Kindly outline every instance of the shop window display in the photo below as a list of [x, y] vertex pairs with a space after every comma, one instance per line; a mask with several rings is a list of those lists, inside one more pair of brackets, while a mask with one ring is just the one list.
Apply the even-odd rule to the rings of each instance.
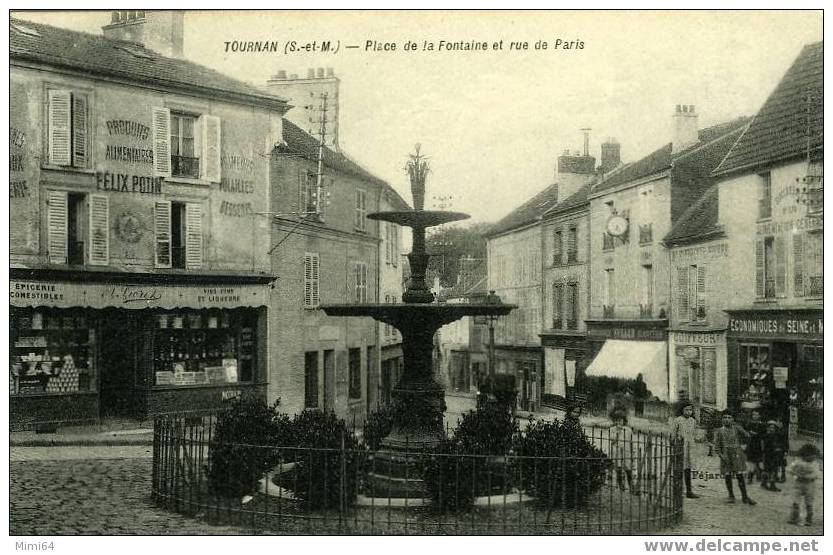
[[165, 312], [156, 315], [153, 349], [154, 353], [154, 386], [218, 385], [253, 381], [255, 364], [255, 323], [253, 317], [240, 311], [194, 311]]
[[10, 313], [10, 395], [65, 394], [95, 391], [95, 376], [94, 359], [95, 331], [86, 312], [82, 310], [36, 309], [16, 309], [12, 306]]

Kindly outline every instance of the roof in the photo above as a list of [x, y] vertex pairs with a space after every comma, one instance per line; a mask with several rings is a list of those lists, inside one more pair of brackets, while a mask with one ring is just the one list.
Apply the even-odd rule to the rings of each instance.
[[562, 213], [581, 206], [588, 204], [588, 195], [592, 188], [594, 181], [590, 181], [584, 185], [571, 195], [551, 208], [546, 212], [545, 216], [551, 216]]
[[464, 259], [460, 259], [460, 269], [458, 275], [458, 282], [452, 287], [442, 291], [441, 296], [443, 299], [464, 298], [472, 298], [486, 295], [487, 291], [486, 283], [487, 273], [487, 268], [484, 260], [475, 260], [473, 264], [465, 264]]
[[[396, 210], [410, 210], [411, 208], [403, 198], [385, 181], [371, 173], [349, 157], [344, 154], [335, 151], [325, 146], [323, 150], [323, 161], [326, 166], [335, 170], [352, 175], [380, 186], [393, 193], [389, 200]], [[299, 155], [311, 161], [317, 161], [318, 157], [319, 141], [315, 138], [287, 119], [283, 119], [282, 126], [284, 144], [278, 147], [278, 151]]]
[[659, 173], [670, 168], [674, 160], [691, 153], [697, 149], [706, 145], [725, 135], [738, 130], [749, 122], [749, 117], [739, 117], [739, 118], [702, 129], [698, 131], [698, 142], [676, 153], [672, 152], [673, 147], [672, 143], [668, 143], [639, 160], [624, 167], [599, 183], [593, 189], [593, 193], [608, 190], [618, 186]]
[[145, 85], [155, 85], [168, 88], [185, 88], [197, 93], [202, 92], [214, 98], [227, 98], [263, 104], [284, 112], [289, 108], [286, 101], [254, 86], [228, 76], [207, 67], [182, 59], [166, 57], [135, 43], [110, 39], [103, 36], [69, 30], [44, 24], [10, 18], [9, 48], [11, 60], [30, 61], [78, 70], [89, 74], [118, 77]]
[[540, 192], [504, 217], [491, 227], [484, 235], [488, 237], [503, 233], [536, 221], [541, 216], [556, 204], [558, 200], [558, 195], [559, 185], [556, 183], [549, 186]]
[[765, 102], [747, 129], [715, 170], [715, 175], [725, 174], [782, 160], [809, 156], [815, 158], [823, 149], [823, 42], [806, 45]]
[[690, 242], [700, 239], [704, 239], [712, 237], [722, 229], [718, 224], [718, 196], [719, 186], [714, 184], [692, 205], [683, 213], [665, 237], [664, 242], [669, 245]]

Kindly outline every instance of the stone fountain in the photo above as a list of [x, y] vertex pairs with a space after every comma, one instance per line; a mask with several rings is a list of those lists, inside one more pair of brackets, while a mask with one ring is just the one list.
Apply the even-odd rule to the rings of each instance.
[[416, 498], [422, 495], [420, 478], [408, 479], [408, 472], [413, 477], [422, 476], [414, 467], [406, 453], [430, 451], [443, 439], [444, 390], [434, 377], [432, 360], [434, 335], [440, 327], [466, 316], [499, 316], [508, 314], [516, 306], [500, 303], [473, 303], [455, 304], [435, 303], [433, 295], [424, 281], [429, 259], [425, 245], [425, 230], [430, 227], [469, 218], [467, 214], [457, 212], [424, 210], [425, 182], [429, 167], [417, 144], [416, 153], [411, 155], [407, 166], [415, 210], [368, 213], [368, 218], [397, 224], [412, 228], [413, 244], [412, 251], [408, 256], [412, 273], [400, 304], [384, 304], [378, 303], [326, 305], [321, 307], [327, 315], [349, 317], [368, 316], [397, 328], [402, 336], [404, 370], [400, 382], [393, 388], [393, 396], [399, 408], [395, 413], [391, 433], [381, 441], [381, 450], [375, 455], [379, 464], [373, 478], [382, 491]]

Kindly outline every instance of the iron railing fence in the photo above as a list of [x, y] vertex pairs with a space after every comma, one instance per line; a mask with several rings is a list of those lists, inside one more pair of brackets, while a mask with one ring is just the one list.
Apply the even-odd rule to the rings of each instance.
[[[393, 455], [361, 449], [347, 449], [345, 437], [337, 448], [306, 448], [253, 445], [231, 445], [218, 442], [214, 436], [215, 416], [163, 416], [155, 419], [152, 474], [152, 498], [159, 507], [214, 523], [240, 526], [254, 534], [646, 534], [678, 523], [682, 515], [682, 444], [668, 435], [612, 428], [585, 428], [585, 435], [594, 449], [585, 449], [582, 457], [569, 447], [552, 454], [490, 456], [459, 453], [429, 453], [406, 449]], [[218, 474], [212, 460], [223, 447], [245, 461], [269, 461], [265, 473], [253, 475], [244, 495], [219, 495], [218, 490], [240, 478], [233, 465], [224, 465], [230, 475]], [[422, 492], [415, 497], [403, 497], [402, 487]]]

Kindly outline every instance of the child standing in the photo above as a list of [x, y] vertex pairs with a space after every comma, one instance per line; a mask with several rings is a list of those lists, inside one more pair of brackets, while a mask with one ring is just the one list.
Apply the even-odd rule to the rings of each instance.
[[761, 414], [759, 410], [753, 410], [746, 428], [749, 435], [746, 450], [746, 455], [750, 468], [747, 477], [748, 482], [751, 484], [755, 478], [761, 480], [762, 486], [764, 483], [761, 476], [761, 468], [763, 456], [763, 438], [767, 431], [767, 427], [761, 419]]
[[789, 466], [789, 474], [795, 478], [791, 516], [788, 522], [792, 524], [799, 524], [800, 511], [800, 502], [805, 504], [806, 513], [805, 526], [812, 526], [813, 514], [813, 508], [818, 470], [817, 460], [820, 456], [819, 449], [809, 443], [802, 446], [798, 452], [799, 459]]
[[683, 443], [683, 460], [684, 478], [686, 490], [686, 497], [690, 499], [696, 499], [700, 497], [693, 493], [691, 477], [692, 473], [691, 450], [694, 440], [695, 432], [697, 425], [692, 404], [688, 402], [684, 402], [681, 406], [679, 415], [671, 421], [671, 426], [673, 435], [682, 439]]
[[744, 430], [735, 424], [733, 415], [727, 410], [722, 417], [722, 427], [715, 431], [715, 451], [720, 459], [720, 469], [724, 477], [726, 486], [729, 496], [728, 503], [734, 503], [735, 499], [732, 480], [733, 475], [736, 476], [743, 502], [750, 505], [757, 504], [748, 496], [744, 476], [746, 469], [746, 463], [744, 451], [741, 444], [741, 439], [748, 436]]
[[770, 420], [767, 424], [767, 430], [762, 439], [763, 465], [763, 474], [761, 480], [761, 486], [770, 491], [782, 491], [775, 485], [778, 475], [779, 468], [784, 457], [783, 437], [776, 421]]
[[624, 481], [627, 480], [628, 489], [634, 494], [639, 495], [633, 485], [633, 463], [635, 451], [633, 443], [633, 431], [627, 424], [627, 415], [624, 409], [617, 408], [612, 411], [610, 416], [613, 422], [610, 431], [610, 455], [615, 467], [617, 483], [620, 490], [625, 491]]

